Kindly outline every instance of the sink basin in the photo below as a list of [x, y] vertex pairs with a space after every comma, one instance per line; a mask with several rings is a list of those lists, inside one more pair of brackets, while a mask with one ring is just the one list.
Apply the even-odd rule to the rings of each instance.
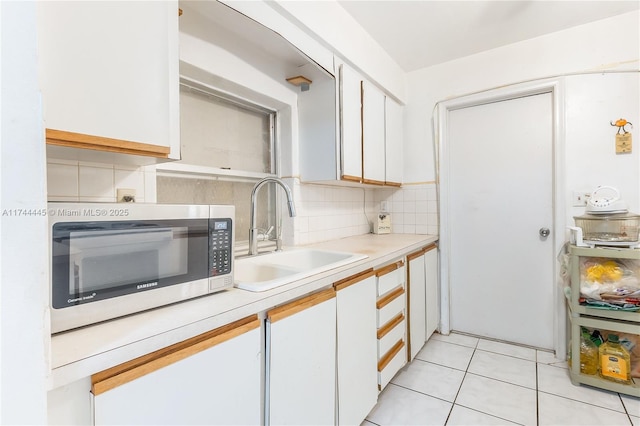
[[283, 251], [243, 258], [235, 260], [234, 275], [234, 283], [237, 288], [257, 292], [269, 290], [279, 286], [367, 258], [366, 255], [337, 251], [313, 249], [292, 249]]

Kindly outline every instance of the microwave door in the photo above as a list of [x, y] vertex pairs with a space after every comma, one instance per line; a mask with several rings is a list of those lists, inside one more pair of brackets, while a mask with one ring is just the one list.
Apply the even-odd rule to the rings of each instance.
[[[171, 257], [165, 253], [175, 251], [170, 248], [176, 245], [175, 236], [181, 235], [180, 228], [153, 228], [140, 230], [110, 230], [70, 232], [70, 260], [69, 264], [70, 294], [84, 294], [95, 291], [156, 280], [167, 273], [161, 259]], [[180, 259], [168, 261], [168, 269], [173, 270], [177, 269], [171, 264], [180, 263]]]

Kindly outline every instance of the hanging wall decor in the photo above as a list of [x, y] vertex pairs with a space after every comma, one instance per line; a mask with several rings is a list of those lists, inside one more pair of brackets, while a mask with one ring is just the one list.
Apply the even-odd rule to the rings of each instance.
[[633, 125], [624, 118], [620, 118], [614, 122], [612, 121], [610, 122], [611, 126], [618, 127], [618, 130], [616, 134], [616, 154], [623, 154], [632, 152], [632, 137], [631, 133], [626, 130], [626, 125], [633, 129]]

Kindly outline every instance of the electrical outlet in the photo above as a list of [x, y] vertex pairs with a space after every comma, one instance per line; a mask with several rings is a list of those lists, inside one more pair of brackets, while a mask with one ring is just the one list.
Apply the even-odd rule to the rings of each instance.
[[121, 203], [128, 202], [135, 202], [136, 194], [136, 190], [134, 189], [118, 188], [117, 191], [117, 202]]
[[388, 212], [387, 206], [388, 208], [387, 201], [381, 201], [380, 206], [380, 211], [387, 212]]
[[588, 198], [589, 198], [591, 194], [590, 193], [575, 191], [574, 190], [572, 199], [573, 199], [572, 205], [575, 207], [582, 207], [586, 206]]

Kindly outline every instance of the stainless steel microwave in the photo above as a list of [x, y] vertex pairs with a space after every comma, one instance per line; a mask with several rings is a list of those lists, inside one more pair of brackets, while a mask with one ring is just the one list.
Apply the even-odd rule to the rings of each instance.
[[233, 286], [234, 220], [235, 206], [217, 205], [106, 204], [98, 203], [49, 203], [48, 208], [50, 230], [51, 324], [53, 333], [59, 332], [135, 313], [219, 291]]

